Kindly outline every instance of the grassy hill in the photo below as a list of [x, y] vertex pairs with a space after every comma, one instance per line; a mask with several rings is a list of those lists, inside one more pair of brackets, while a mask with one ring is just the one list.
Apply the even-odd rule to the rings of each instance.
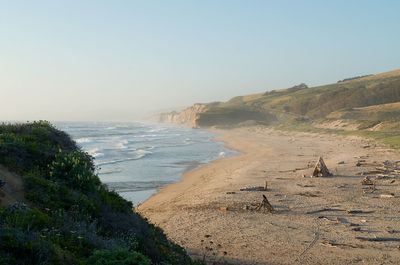
[[120, 197], [117, 193], [110, 191], [100, 181], [95, 172], [92, 157], [82, 151], [68, 135], [46, 122], [34, 122], [25, 124], [0, 124], [0, 260], [0, 265], [24, 264], [31, 265], [35, 264], [126, 265], [169, 264], [195, 264], [181, 247], [169, 241], [160, 229], [152, 225], [132, 210], [132, 204]]
[[[339, 111], [351, 111], [351, 109], [390, 103], [394, 103], [400, 101], [400, 69], [392, 72], [347, 79], [338, 83], [310, 88], [303, 84], [286, 89], [278, 90], [274, 90], [269, 92], [245, 96], [236, 97], [226, 102], [213, 103], [208, 105], [209, 110], [200, 114], [197, 121], [200, 126], [215, 126], [238, 124], [249, 120], [253, 120], [260, 123], [269, 124], [280, 123], [295, 120], [315, 120], [328, 118], [330, 114]], [[397, 117], [396, 112], [399, 108], [395, 104], [396, 110], [391, 109], [391, 114], [382, 114], [375, 116], [372, 120], [378, 121], [383, 121]], [[367, 114], [359, 119], [369, 120], [371, 118]]]
[[[216, 102], [203, 104], [203, 112], [191, 113], [190, 117], [195, 117], [194, 121], [189, 121], [197, 127], [232, 127], [262, 124], [276, 126], [282, 129], [291, 130], [300, 130], [336, 133], [349, 133], [371, 137], [381, 140], [395, 147], [400, 148], [400, 89], [400, 69], [380, 74], [346, 78], [333, 84], [314, 87], [309, 87], [304, 84], [297, 85], [290, 88], [270, 91], [262, 93], [235, 97], [226, 102]], [[190, 107], [186, 111], [191, 111]]]

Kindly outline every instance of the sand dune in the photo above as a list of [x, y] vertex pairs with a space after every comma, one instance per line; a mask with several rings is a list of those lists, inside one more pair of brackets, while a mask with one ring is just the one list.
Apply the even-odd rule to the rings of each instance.
[[[315, 134], [282, 132], [260, 127], [216, 131], [227, 146], [240, 151], [240, 155], [215, 161], [185, 174], [181, 182], [167, 186], [140, 206], [138, 211], [165, 230], [169, 237], [186, 248], [192, 256], [199, 258], [205, 256], [208, 261], [228, 262], [234, 264], [398, 264], [400, 257], [399, 245], [400, 233], [400, 178], [385, 178], [376, 180], [376, 190], [372, 193], [363, 193], [361, 181], [364, 177], [359, 174], [374, 169], [376, 165], [386, 160], [400, 160], [400, 154], [376, 143], [362, 138]], [[320, 155], [324, 157], [326, 164], [335, 176], [328, 178], [303, 178], [303, 174], [310, 175], [313, 165]], [[262, 194], [266, 195], [276, 211], [272, 214], [262, 211], [253, 211], [245, 209], [250, 205], [262, 201]], [[267, 179], [269, 190], [253, 192], [239, 190], [244, 187], [264, 185]], [[375, 242], [363, 241], [361, 237], [391, 240], [387, 242]], [[395, 198], [380, 198], [381, 194], [385, 195], [395, 193]], [[358, 161], [363, 162], [356, 167]]]

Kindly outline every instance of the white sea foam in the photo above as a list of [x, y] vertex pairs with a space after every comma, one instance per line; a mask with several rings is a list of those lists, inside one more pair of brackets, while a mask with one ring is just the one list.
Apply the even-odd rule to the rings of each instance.
[[137, 160], [143, 158], [148, 155], [153, 153], [149, 151], [144, 149], [139, 149], [132, 152], [133, 157], [127, 157], [119, 159], [110, 160], [108, 161], [103, 161], [96, 164], [99, 166], [108, 165], [117, 164], [129, 161]]
[[99, 166], [115, 164], [117, 164], [129, 161], [137, 160], [142, 158], [146, 156], [146, 154], [142, 154], [140, 155], [135, 156], [137, 157], [132, 157], [128, 158], [120, 159], [113, 160], [101, 162], [97, 164]]
[[127, 140], [123, 140], [119, 142], [115, 145], [118, 149], [125, 149], [127, 148], [127, 144], [130, 142]]
[[84, 137], [83, 138], [79, 138], [75, 140], [77, 143], [88, 143], [92, 141], [90, 138]]
[[103, 169], [100, 173], [99, 171], [99, 175], [107, 175], [119, 173], [123, 172], [123, 170], [121, 169], [114, 169], [116, 170], [103, 171]]
[[100, 152], [99, 153], [100, 149], [98, 148], [94, 148], [89, 150], [88, 149], [88, 154], [95, 158], [96, 158], [104, 156], [104, 153]]
[[145, 149], [139, 149], [134, 152], [139, 156], [143, 155], [152, 154], [152, 152]]

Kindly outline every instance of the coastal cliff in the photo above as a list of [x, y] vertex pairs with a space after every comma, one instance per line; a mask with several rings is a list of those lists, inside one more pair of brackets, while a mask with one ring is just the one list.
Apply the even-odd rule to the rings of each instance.
[[335, 130], [350, 130], [355, 131], [359, 130], [397, 133], [400, 123], [400, 107], [398, 103], [400, 99], [400, 69], [379, 74], [347, 78], [336, 83], [313, 87], [301, 84], [289, 88], [236, 97], [224, 102], [216, 102], [205, 104], [196, 104], [179, 112], [172, 112], [159, 115], [159, 121], [185, 125], [191, 127], [214, 127], [221, 128], [244, 127], [251, 125], [272, 125], [312, 127]]
[[205, 112], [209, 109], [208, 108], [207, 104], [206, 104], [197, 103], [192, 106], [185, 109], [179, 112], [173, 111], [174, 112], [164, 113], [160, 114], [159, 118], [159, 122], [166, 123], [170, 123], [184, 125], [189, 127], [196, 128], [198, 127], [197, 121], [199, 117], [200, 114]]

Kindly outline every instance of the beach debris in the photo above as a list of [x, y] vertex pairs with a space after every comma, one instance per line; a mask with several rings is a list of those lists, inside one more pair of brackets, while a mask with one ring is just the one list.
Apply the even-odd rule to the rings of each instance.
[[297, 186], [306, 188], [315, 187], [315, 185], [311, 185], [307, 184], [303, 185], [304, 184], [297, 184]]
[[219, 210], [223, 212], [225, 212], [229, 210], [230, 209], [226, 206], [223, 206], [219, 207]]
[[313, 214], [323, 212], [327, 212], [342, 211], [346, 211], [346, 210], [334, 208], [323, 208], [321, 209], [316, 210], [312, 211], [309, 211], [305, 213], [308, 214]]
[[365, 214], [374, 213], [374, 211], [370, 210], [362, 210], [356, 209], [358, 210], [348, 210], [347, 213], [352, 214]]
[[277, 171], [280, 173], [294, 172], [304, 170], [311, 168], [310, 167], [308, 164], [307, 167], [297, 168], [285, 170], [283, 170]]
[[313, 192], [306, 191], [308, 192], [303, 192], [296, 194], [296, 195], [308, 197], [318, 197], [321, 195], [316, 194], [320, 192], [311, 193]]
[[257, 210], [266, 209], [269, 211], [267, 212], [273, 213], [275, 211], [273, 207], [269, 202], [266, 196], [264, 195], [263, 194], [263, 199], [262, 201], [256, 209]]
[[374, 182], [369, 178], [371, 177], [367, 176], [362, 180], [361, 184], [364, 185], [374, 185]]
[[340, 164], [338, 165], [345, 164], [345, 161], [341, 161], [337, 163]]
[[374, 238], [366, 237], [357, 237], [355, 238], [362, 241], [379, 242], [400, 242], [400, 238], [386, 237], [372, 237]]
[[375, 181], [371, 180], [372, 179], [368, 176], [367, 176], [361, 181], [362, 187], [363, 185], [362, 189], [363, 193], [373, 193], [377, 190], [375, 185]]
[[265, 187], [261, 186], [251, 186], [249, 187], [241, 188], [240, 191], [266, 191], [266, 187], [264, 186]]
[[328, 169], [322, 157], [319, 157], [319, 158], [315, 166], [313, 173], [312, 173], [311, 177], [327, 177], [332, 176], [332, 175]]
[[395, 197], [394, 194], [382, 194], [381, 193], [380, 198], [394, 198]]
[[331, 241], [324, 241], [320, 243], [321, 245], [329, 247], [336, 247], [334, 248], [341, 247], [358, 248], [359, 248], [359, 246], [353, 245], [352, 244], [338, 243]]
[[230, 191], [226, 192], [226, 194], [236, 194], [236, 192], [234, 191]]

